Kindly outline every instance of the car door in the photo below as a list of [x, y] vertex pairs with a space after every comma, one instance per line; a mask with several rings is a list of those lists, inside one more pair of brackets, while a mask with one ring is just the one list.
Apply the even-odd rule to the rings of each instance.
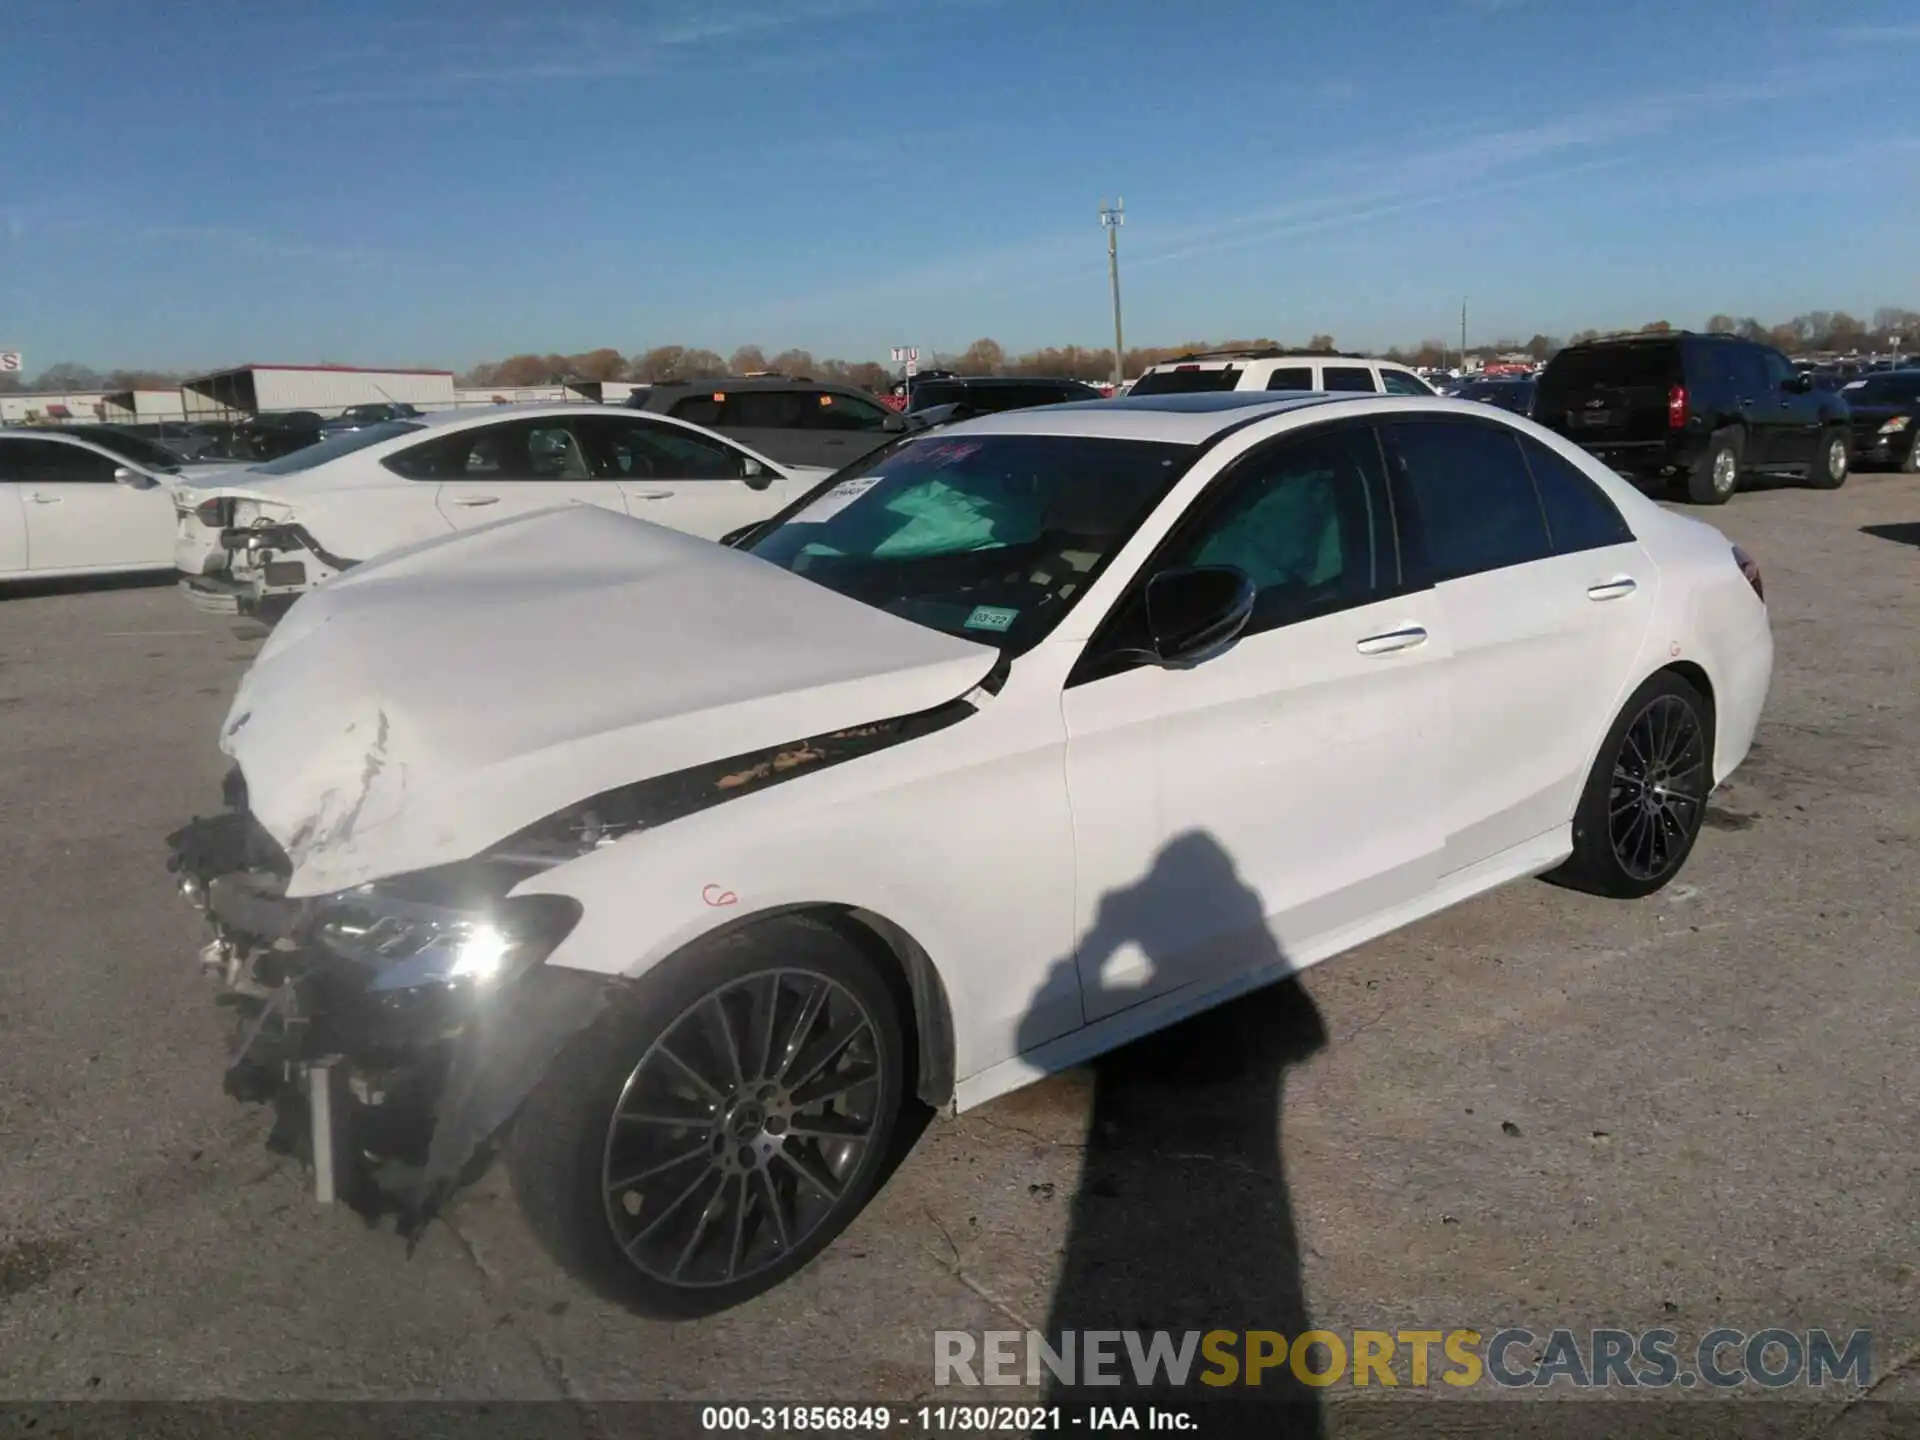
[[799, 493], [794, 480], [714, 435], [634, 412], [614, 412], [604, 416], [586, 417], [578, 424], [596, 474], [618, 483], [630, 515], [715, 541], [727, 533], [771, 515]]
[[[1383, 422], [1405, 555], [1415, 574], [1434, 581], [1451, 655], [1446, 686], [1453, 731], [1442, 796], [1449, 874], [1487, 860], [1567, 825], [1600, 737], [1613, 715], [1651, 615], [1658, 572], [1599, 489], [1572, 462], [1499, 421], [1422, 415]], [[1549, 514], [1557, 515], [1564, 551], [1558, 554]]]
[[29, 564], [24, 496], [33, 478], [25, 446], [34, 443], [0, 435], [0, 575], [16, 575], [26, 571]]
[[166, 568], [172, 565], [174, 515], [168, 490], [156, 484], [141, 488], [116, 482], [114, 474], [125, 462], [74, 440], [46, 437], [7, 442], [25, 452], [14, 460], [30, 477], [19, 493], [25, 519], [28, 567], [33, 571], [71, 571], [141, 567]]
[[[1425, 893], [1437, 877], [1446, 837], [1438, 825], [1438, 791], [1449, 731], [1444, 672], [1446, 648], [1432, 591], [1403, 589], [1377, 443], [1368, 423], [1347, 421], [1294, 432], [1247, 453], [1217, 480], [1096, 633], [1062, 695], [1068, 734], [1066, 768], [1076, 847], [1077, 962], [1089, 1021], [1182, 986], [1216, 982], [1282, 954], [1326, 953], [1341, 934]], [[1253, 620], [1230, 648], [1196, 664], [1170, 668], [1129, 663], [1120, 651], [1144, 643], [1143, 582], [1154, 573], [1187, 564], [1236, 566], [1254, 578], [1260, 595]], [[1117, 927], [1109, 913], [1118, 896], [1140, 893], [1148, 876], [1192, 853], [1227, 858], [1169, 885], [1150, 910]], [[1260, 896], [1258, 907], [1230, 900], [1221, 887]]]
[[1773, 418], [1772, 436], [1767, 445], [1767, 463], [1776, 466], [1810, 466], [1814, 461], [1821, 430], [1820, 398], [1809, 382], [1801, 381], [1788, 358], [1776, 350], [1768, 349], [1761, 353], [1766, 370], [1768, 402]]
[[439, 481], [433, 504], [445, 521], [455, 529], [470, 528], [504, 518], [566, 504], [590, 504], [624, 513], [626, 501], [617, 479], [595, 474], [578, 433], [584, 417], [561, 414], [532, 416], [462, 429], [426, 441], [386, 460], [387, 467], [410, 478]]

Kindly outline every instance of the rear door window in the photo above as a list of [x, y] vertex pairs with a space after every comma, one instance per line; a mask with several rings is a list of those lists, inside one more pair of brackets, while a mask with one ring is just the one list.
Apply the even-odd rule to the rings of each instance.
[[729, 392], [721, 408], [719, 427], [747, 429], [799, 429], [808, 425], [804, 405], [809, 397], [797, 391], [780, 389], [746, 389]]
[[1269, 391], [1312, 391], [1317, 389], [1311, 366], [1276, 368], [1270, 375], [1265, 388]]
[[1552, 551], [1546, 520], [1516, 433], [1505, 426], [1470, 420], [1407, 419], [1391, 421], [1384, 428], [1391, 441], [1398, 489], [1406, 503], [1397, 507], [1409, 551], [1424, 558], [1427, 578], [1437, 582], [1522, 564], [1547, 557]]
[[1612, 501], [1597, 484], [1572, 463], [1532, 437], [1520, 437], [1520, 445], [1536, 487], [1555, 554], [1566, 554], [1631, 542], [1636, 538]]
[[1404, 371], [1382, 369], [1379, 373], [1381, 382], [1386, 393], [1398, 395], [1430, 395], [1434, 392], [1416, 376]]
[[667, 412], [672, 417], [710, 428], [719, 424], [725, 397], [721, 394], [701, 394], [676, 401]]
[[1323, 367], [1322, 389], [1329, 392], [1363, 392], [1372, 393], [1377, 391], [1373, 373], [1368, 367], [1330, 366]]

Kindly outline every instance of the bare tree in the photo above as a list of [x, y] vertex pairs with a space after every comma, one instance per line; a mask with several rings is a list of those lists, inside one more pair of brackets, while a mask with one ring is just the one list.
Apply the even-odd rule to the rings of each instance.
[[737, 347], [728, 362], [731, 373], [738, 375], [765, 371], [770, 368], [761, 346], [748, 344]]
[[999, 343], [989, 338], [976, 339], [958, 359], [954, 367], [963, 374], [976, 375], [995, 375], [1001, 373], [1006, 365], [1005, 351]]
[[627, 361], [620, 351], [605, 347], [567, 357], [566, 372], [569, 376], [594, 381], [606, 382], [625, 378], [628, 368]]
[[766, 367], [781, 375], [794, 376], [812, 376], [816, 368], [815, 358], [808, 350], [790, 348], [775, 355]]

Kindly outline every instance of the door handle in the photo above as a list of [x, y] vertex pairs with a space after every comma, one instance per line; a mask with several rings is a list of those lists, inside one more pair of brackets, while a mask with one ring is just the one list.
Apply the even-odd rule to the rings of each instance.
[[674, 492], [670, 490], [649, 490], [647, 491], [628, 491], [629, 497], [633, 499], [644, 500], [656, 500], [672, 498]]
[[32, 492], [27, 497], [32, 503], [45, 505], [62, 503], [64, 497], [46, 495], [36, 492]]
[[1635, 592], [1638, 584], [1632, 577], [1620, 576], [1603, 582], [1599, 582], [1589, 586], [1587, 592], [1589, 599], [1598, 602], [1623, 598]]
[[1400, 628], [1363, 638], [1356, 645], [1357, 652], [1369, 656], [1387, 654], [1419, 646], [1427, 641], [1428, 633], [1422, 626], [1405, 626]]
[[450, 502], [456, 505], [469, 508], [493, 504], [498, 502], [498, 497], [490, 495], [466, 495], [453, 497]]

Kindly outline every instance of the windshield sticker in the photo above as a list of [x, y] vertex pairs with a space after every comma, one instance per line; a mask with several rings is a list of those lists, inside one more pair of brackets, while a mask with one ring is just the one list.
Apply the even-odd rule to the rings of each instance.
[[957, 463], [976, 453], [983, 448], [981, 442], [945, 441], [926, 446], [915, 446], [911, 453], [914, 460], [930, 466], [939, 467]]
[[886, 478], [878, 473], [842, 482], [834, 486], [793, 519], [799, 523], [817, 523], [829, 519]]
[[981, 605], [975, 607], [963, 623], [965, 628], [1005, 633], [1019, 616], [1018, 608]]

